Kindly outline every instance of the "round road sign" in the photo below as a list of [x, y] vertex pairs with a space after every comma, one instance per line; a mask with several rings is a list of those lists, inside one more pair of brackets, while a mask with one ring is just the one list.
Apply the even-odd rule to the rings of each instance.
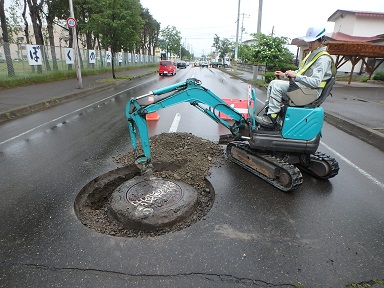
[[69, 17], [66, 21], [69, 28], [73, 28], [75, 27], [77, 23], [75, 18]]

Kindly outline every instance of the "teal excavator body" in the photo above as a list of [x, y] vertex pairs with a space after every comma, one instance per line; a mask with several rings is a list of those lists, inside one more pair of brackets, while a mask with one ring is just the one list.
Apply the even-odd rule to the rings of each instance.
[[[283, 191], [291, 191], [302, 185], [302, 175], [300, 169], [304, 170], [321, 179], [328, 179], [337, 175], [339, 167], [337, 162], [333, 158], [316, 151], [319, 145], [324, 118], [324, 111], [322, 107], [285, 107], [285, 112], [278, 129], [264, 129], [256, 122], [257, 108], [256, 94], [253, 88], [248, 95], [248, 109], [247, 118], [211, 91], [201, 85], [201, 81], [192, 77], [185, 81], [168, 86], [129, 100], [126, 107], [126, 115], [133, 150], [137, 149], [138, 138], [140, 138], [143, 154], [137, 155], [136, 164], [143, 174], [152, 172], [150, 144], [146, 116], [157, 111], [186, 101], [217, 123], [226, 127], [232, 133], [228, 135], [223, 135], [220, 140], [227, 143], [226, 154], [229, 159]], [[140, 104], [144, 98], [164, 95], [161, 99], [149, 104]], [[230, 121], [222, 118], [222, 114], [230, 118]]]

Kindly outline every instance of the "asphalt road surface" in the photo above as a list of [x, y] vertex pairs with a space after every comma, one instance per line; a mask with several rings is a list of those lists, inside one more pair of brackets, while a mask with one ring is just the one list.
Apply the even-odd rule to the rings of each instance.
[[[193, 77], [200, 79], [203, 85], [222, 98], [246, 98], [248, 85], [214, 69], [187, 67], [171, 77], [150, 76], [41, 112], [0, 125], [0, 249], [1, 253], [0, 276], [0, 287], [296, 287], [344, 287], [350, 284], [384, 279], [384, 173], [384, 157], [383, 152], [325, 123], [319, 150], [336, 158], [340, 166], [339, 176], [324, 182], [304, 174], [304, 185], [291, 193], [283, 193], [230, 161], [213, 168], [209, 180], [215, 189], [215, 203], [206, 218], [183, 230], [156, 237], [136, 238], [114, 237], [98, 233], [82, 225], [74, 213], [74, 201], [80, 190], [91, 180], [117, 167], [111, 156], [129, 151], [131, 147], [125, 116], [125, 106], [129, 98]], [[187, 132], [214, 141], [227, 131], [188, 104], [182, 104], [159, 111], [160, 121], [150, 123], [150, 135], [169, 131], [176, 113], [182, 115], [176, 131]], [[266, 94], [257, 89], [257, 95], [263, 103]]]

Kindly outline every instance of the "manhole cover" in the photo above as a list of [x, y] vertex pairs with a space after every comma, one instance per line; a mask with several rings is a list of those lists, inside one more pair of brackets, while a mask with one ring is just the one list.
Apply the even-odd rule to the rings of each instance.
[[[86, 226], [98, 232], [114, 236], [127, 237], [158, 236], [163, 234], [181, 230], [192, 225], [203, 218], [210, 210], [214, 201], [214, 191], [212, 186], [206, 178], [206, 189], [198, 190], [184, 182], [165, 178], [154, 178], [146, 179], [141, 177], [136, 165], [129, 165], [106, 173], [95, 178], [82, 188], [75, 200], [74, 209], [79, 220]], [[169, 167], [169, 163], [160, 163], [154, 162], [157, 171], [162, 171], [163, 167]]]
[[118, 190], [122, 190], [123, 194], [126, 189], [126, 198], [129, 203], [136, 207], [138, 211], [142, 210], [151, 211], [165, 209], [172, 206], [177, 204], [182, 198], [183, 194], [182, 188], [176, 183], [169, 180], [159, 179], [141, 180], [137, 177], [137, 183], [132, 185], [132, 181], [128, 181], [119, 187]]
[[154, 230], [173, 225], [189, 216], [194, 210], [197, 204], [198, 195], [195, 189], [185, 183], [152, 177], [148, 179], [142, 176], [137, 176], [120, 185], [112, 194], [109, 210], [109, 215], [116, 221], [126, 228], [145, 230]]

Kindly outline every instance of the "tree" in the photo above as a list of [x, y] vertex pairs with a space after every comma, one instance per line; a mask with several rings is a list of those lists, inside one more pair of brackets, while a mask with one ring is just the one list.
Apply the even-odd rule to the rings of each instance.
[[229, 53], [233, 51], [234, 47], [234, 44], [228, 39], [227, 38], [221, 39], [220, 38], [217, 34], [215, 34], [213, 46], [214, 46], [216, 50], [219, 54], [219, 56], [221, 59], [225, 59]]
[[109, 47], [112, 55], [112, 72], [113, 78], [116, 78], [114, 69], [115, 65], [114, 63], [115, 53], [135, 44], [140, 41], [140, 32], [144, 23], [140, 15], [141, 13], [141, 4], [136, 0], [89, 0], [90, 4], [96, 6], [95, 12], [89, 20], [89, 26], [96, 35], [99, 35], [101, 44], [105, 47]]
[[159, 36], [160, 32], [160, 23], [154, 19], [151, 19], [150, 23], [150, 27], [148, 35], [148, 46], [151, 47], [152, 47], [152, 51], [148, 54], [152, 55], [155, 55], [155, 49], [158, 45]]
[[181, 59], [187, 60], [191, 59], [191, 55], [189, 51], [183, 47], [181, 47]]
[[268, 71], [278, 67], [281, 63], [285, 63], [289, 59], [291, 54], [293, 60], [293, 56], [290, 52], [289, 49], [284, 46], [288, 44], [288, 37], [275, 37], [272, 35], [267, 35], [260, 33], [256, 34], [251, 34], [257, 44], [252, 46], [252, 48], [254, 55], [253, 61], [259, 63], [266, 64]]
[[245, 64], [253, 64], [254, 62], [254, 56], [253, 47], [249, 45], [245, 44], [240, 44], [239, 47], [238, 53], [238, 57], [241, 62]]
[[162, 50], [166, 51], [167, 55], [174, 54], [179, 55], [180, 53], [181, 41], [182, 37], [180, 35], [181, 33], [177, 30], [175, 26], [169, 27], [171, 26], [167, 26], [167, 27], [161, 30], [160, 32], [159, 45], [158, 45]]
[[46, 0], [47, 9], [47, 13], [44, 13], [45, 15], [47, 26], [48, 33], [49, 37], [49, 42], [51, 49], [51, 53], [53, 64], [53, 68], [54, 70], [58, 70], [57, 58], [56, 53], [55, 47], [54, 26], [56, 17], [60, 16], [59, 12], [63, 6], [61, 0]]
[[142, 12], [141, 16], [144, 21], [144, 25], [141, 34], [141, 50], [143, 54], [149, 53], [147, 54], [150, 55], [154, 54], [153, 48], [154, 49], [155, 48], [155, 44], [157, 44], [160, 31], [160, 23], [155, 20], [151, 14], [150, 14], [148, 9], [143, 9]]
[[2, 32], [2, 36], [4, 43], [4, 51], [6, 59], [8, 70], [8, 76], [12, 77], [15, 76], [14, 67], [13, 67], [11, 55], [10, 50], [8, 35], [8, 28], [7, 26], [5, 13], [4, 6], [4, 0], [0, 0], [0, 17]]
[[[44, 40], [43, 36], [42, 29], [43, 24], [40, 15], [41, 11], [44, 4], [44, 0], [40, 0], [39, 2], [36, 0], [27, 0], [27, 2], [29, 10], [35, 37], [36, 45], [40, 45], [42, 48], [44, 47]], [[45, 60], [45, 63], [47, 71], [51, 71], [50, 67], [49, 62], [44, 49], [43, 49], [42, 50], [42, 56]], [[42, 67], [39, 65], [37, 69], [39, 73], [42, 73]]]

